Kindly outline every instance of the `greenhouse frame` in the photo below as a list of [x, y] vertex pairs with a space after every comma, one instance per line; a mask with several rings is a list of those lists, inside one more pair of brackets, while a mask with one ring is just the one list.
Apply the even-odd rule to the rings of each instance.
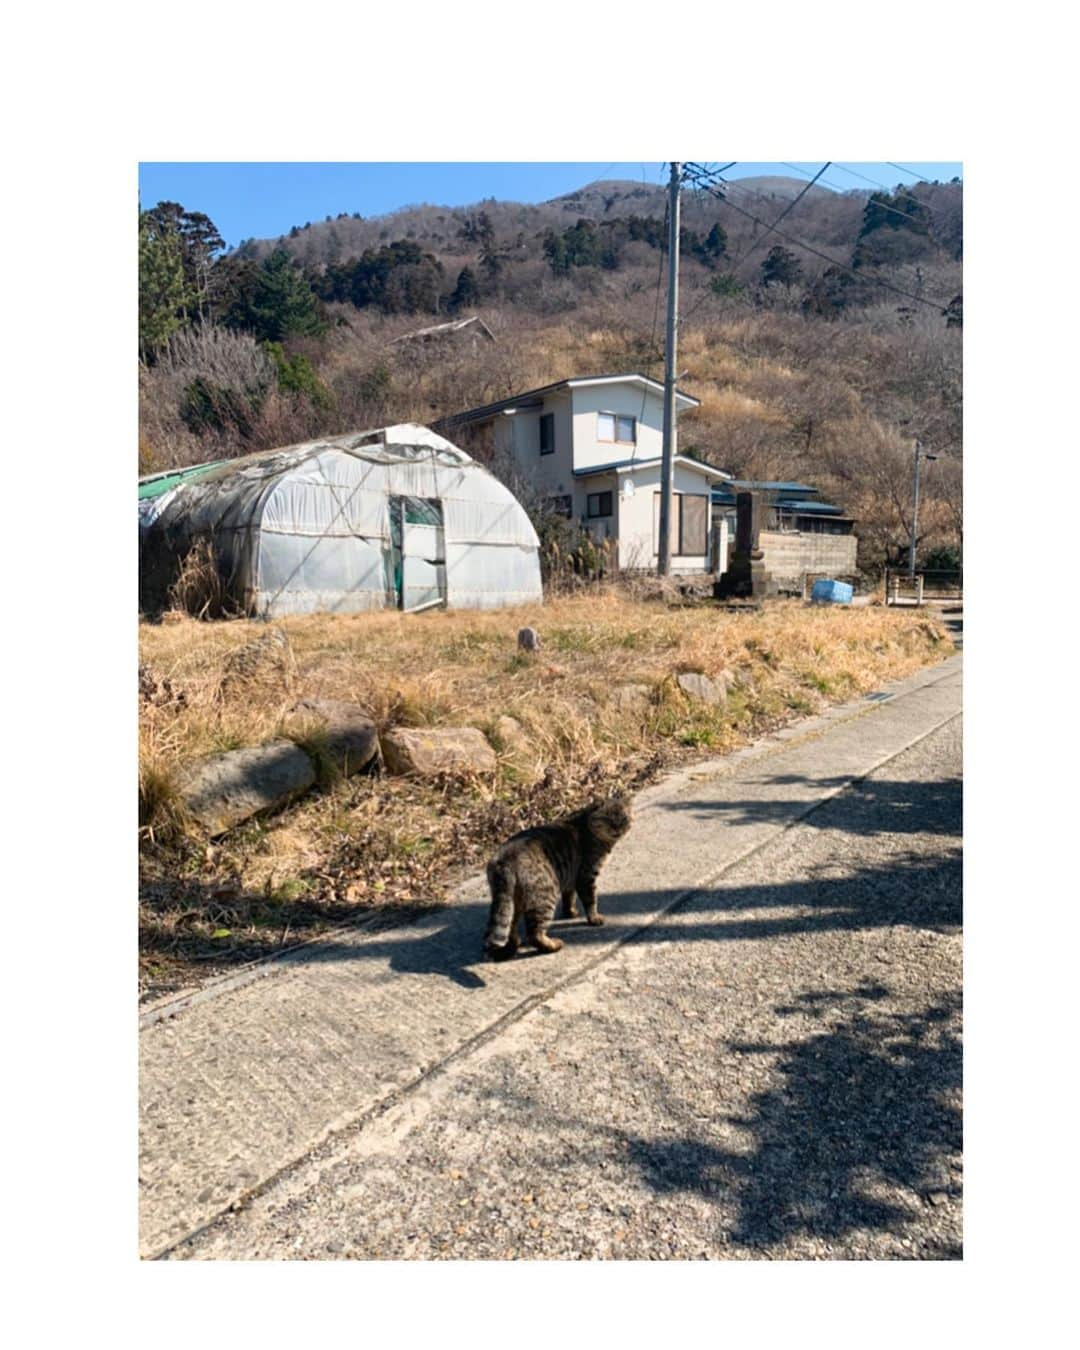
[[412, 612], [437, 607], [486, 609], [541, 601], [539, 541], [526, 512], [510, 491], [461, 449], [422, 425], [402, 424], [152, 476], [139, 483], [140, 609], [149, 614], [168, 608], [169, 590], [185, 557], [202, 541], [209, 541], [223, 592], [235, 612], [270, 619], [293, 613], [350, 612], [389, 608]]

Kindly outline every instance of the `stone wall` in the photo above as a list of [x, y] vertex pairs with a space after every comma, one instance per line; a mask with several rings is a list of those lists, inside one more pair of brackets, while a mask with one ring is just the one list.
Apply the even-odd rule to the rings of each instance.
[[759, 545], [764, 553], [764, 565], [772, 580], [780, 589], [801, 592], [805, 572], [822, 573], [842, 578], [854, 575], [856, 571], [857, 538], [854, 534], [846, 535], [768, 531], [762, 530], [759, 536]]

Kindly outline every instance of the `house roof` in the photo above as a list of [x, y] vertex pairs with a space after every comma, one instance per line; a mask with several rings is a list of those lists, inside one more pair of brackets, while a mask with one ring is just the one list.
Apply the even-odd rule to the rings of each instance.
[[781, 481], [733, 480], [728, 484], [728, 488], [744, 491], [753, 490], [774, 492], [786, 495], [796, 493], [816, 496], [818, 492], [817, 488], [802, 483]]
[[[664, 387], [662, 383], [636, 372], [620, 374], [610, 374], [573, 377], [531, 390], [476, 408], [449, 415], [435, 422], [434, 426], [482, 421], [501, 412], [539, 406], [543, 400], [543, 396], [563, 388], [576, 388], [611, 383], [634, 383], [662, 394]], [[676, 404], [683, 407], [700, 407], [700, 401], [676, 388]]]
[[770, 506], [788, 515], [814, 515], [842, 521], [855, 519], [843, 514], [843, 508], [816, 499], [820, 490], [809, 485], [791, 482], [742, 480], [732, 479], [713, 489], [712, 494], [714, 505], [726, 508], [735, 507], [737, 492], [754, 490], [775, 494]]
[[778, 503], [784, 510], [801, 514], [834, 514], [839, 515], [843, 512], [841, 507], [818, 501], [794, 501], [790, 500]]
[[[661, 465], [663, 461], [661, 455], [645, 458], [631, 458], [572, 471], [574, 477], [583, 477], [614, 472], [621, 474]], [[690, 457], [676, 454], [672, 463], [700, 473], [707, 477], [722, 480], [727, 480], [730, 476], [723, 471]]]

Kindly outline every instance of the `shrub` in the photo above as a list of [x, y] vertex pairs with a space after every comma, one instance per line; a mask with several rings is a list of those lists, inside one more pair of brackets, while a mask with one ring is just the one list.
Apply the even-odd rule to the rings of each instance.
[[198, 375], [183, 391], [179, 408], [180, 417], [186, 426], [197, 435], [212, 432], [227, 434], [234, 432], [245, 440], [249, 438], [252, 426], [252, 415], [259, 410], [242, 391], [214, 384]]
[[329, 410], [335, 401], [328, 388], [319, 378], [309, 359], [301, 354], [287, 356], [281, 343], [267, 342], [263, 347], [276, 367], [278, 387], [283, 391], [301, 398], [306, 397], [317, 410]]

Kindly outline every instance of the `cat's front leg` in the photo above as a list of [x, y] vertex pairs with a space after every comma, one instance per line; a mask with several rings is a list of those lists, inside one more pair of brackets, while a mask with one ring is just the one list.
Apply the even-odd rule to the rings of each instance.
[[577, 893], [582, 901], [588, 924], [592, 926], [602, 926], [605, 922], [598, 909], [598, 902], [595, 877], [590, 878], [579, 878]]
[[561, 913], [562, 917], [567, 919], [576, 917], [578, 913], [575, 897], [575, 891], [572, 889], [562, 893], [562, 900]]

